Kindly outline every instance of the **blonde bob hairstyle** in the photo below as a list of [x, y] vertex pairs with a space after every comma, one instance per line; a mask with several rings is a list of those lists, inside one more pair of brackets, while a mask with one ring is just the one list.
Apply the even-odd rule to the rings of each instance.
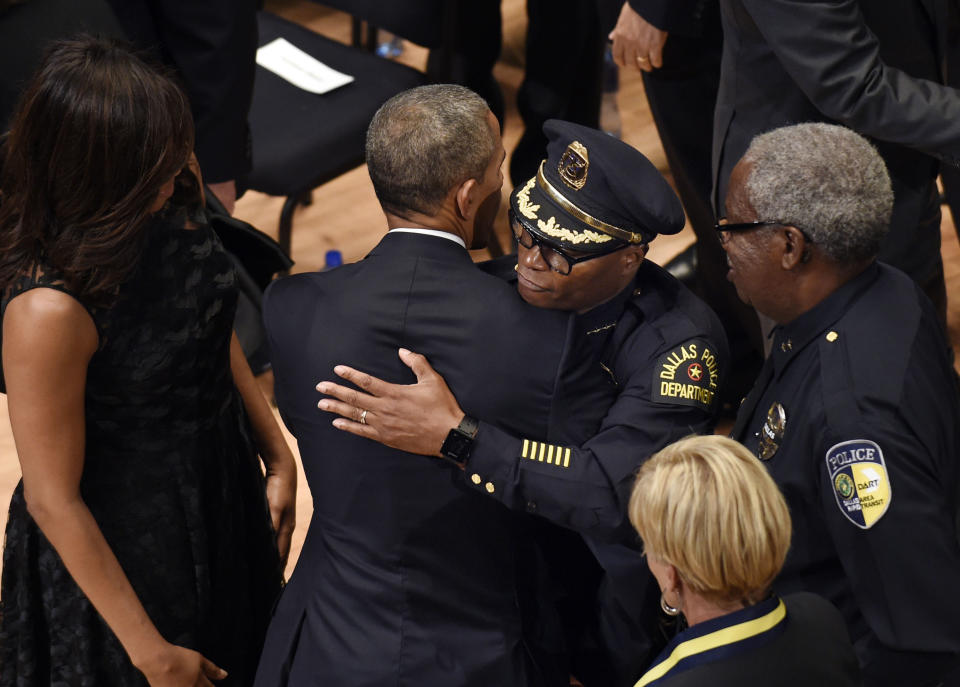
[[629, 501], [629, 517], [644, 543], [645, 553], [675, 567], [684, 583], [694, 592], [715, 603], [742, 602], [749, 605], [763, 600], [773, 580], [781, 569], [790, 544], [792, 522], [782, 494], [760, 461], [739, 443], [725, 436], [689, 436], [668, 446], [651, 457], [640, 469]]

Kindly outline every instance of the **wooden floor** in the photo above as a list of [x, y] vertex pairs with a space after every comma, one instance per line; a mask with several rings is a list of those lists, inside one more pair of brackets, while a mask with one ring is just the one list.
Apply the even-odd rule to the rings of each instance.
[[[378, 242], [385, 230], [384, 221], [364, 168], [359, 168], [329, 183], [314, 193], [312, 205], [299, 210], [295, 216], [292, 251], [296, 264], [294, 271], [307, 271], [322, 267], [326, 250], [339, 249], [347, 262], [360, 259]], [[505, 147], [509, 153], [522, 132], [515, 105], [515, 95], [523, 73], [522, 60], [526, 18], [523, 0], [503, 0], [504, 49], [495, 74], [504, 91], [508, 106], [504, 135]], [[643, 94], [642, 82], [636, 72], [621, 72], [619, 103], [624, 139], [641, 151], [667, 174], [665, 158]], [[305, 0], [272, 0], [267, 3], [268, 9], [341, 41], [348, 42], [350, 24], [347, 16]], [[943, 225], [943, 250], [948, 293], [951, 298], [949, 316], [951, 340], [960, 353], [960, 246], [948, 214]], [[6, 410], [6, 397], [0, 394], [0, 503], [6, 504], [20, 473]], [[274, 236], [282, 200], [249, 191], [238, 203], [235, 214]], [[649, 258], [662, 264], [693, 242], [692, 232], [687, 228], [680, 235], [658, 238], [652, 245]], [[312, 508], [310, 497], [301, 473], [298, 507], [298, 523], [289, 569], [295, 564]], [[425, 64], [426, 51], [408, 44], [400, 60], [420, 68]], [[509, 230], [504, 207], [496, 227], [505, 245]], [[0, 511], [0, 527], [5, 523], [6, 513], [4, 507]]]

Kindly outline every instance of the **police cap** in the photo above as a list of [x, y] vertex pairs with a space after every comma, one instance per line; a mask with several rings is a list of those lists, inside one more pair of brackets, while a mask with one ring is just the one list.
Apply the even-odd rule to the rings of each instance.
[[647, 243], [660, 234], [676, 234], [684, 227], [684, 214], [679, 199], [655, 166], [635, 148], [598, 130], [560, 120], [548, 120], [543, 129], [548, 138], [547, 155], [536, 175], [513, 191], [510, 198], [511, 208], [521, 222], [540, 239], [561, 248], [587, 253], [609, 252], [630, 244]]

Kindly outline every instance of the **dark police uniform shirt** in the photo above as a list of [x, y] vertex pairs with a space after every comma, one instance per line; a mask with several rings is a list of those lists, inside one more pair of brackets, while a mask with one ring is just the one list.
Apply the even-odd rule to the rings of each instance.
[[569, 528], [604, 539], [616, 538], [626, 520], [626, 508], [636, 470], [646, 457], [678, 438], [711, 430], [716, 420], [718, 391], [726, 371], [727, 345], [722, 325], [710, 309], [658, 265], [645, 260], [631, 286], [612, 300], [573, 320], [573, 326], [579, 328], [579, 349], [564, 362], [567, 380], [578, 365], [592, 366], [595, 375], [585, 383], [560, 387], [565, 403], [555, 402], [548, 437], [517, 437], [482, 421], [466, 472], [469, 483], [474, 473], [499, 485], [493, 496], [514, 509], [534, 513]]
[[798, 593], [781, 599], [774, 596], [758, 604], [695, 625], [678, 634], [661, 653], [651, 667], [633, 687], [741, 687], [749, 685], [774, 684], [783, 687], [859, 687], [861, 683], [856, 659], [840, 614], [829, 603], [814, 594]]
[[834, 603], [845, 617], [868, 684], [899, 685], [932, 684], [955, 664], [960, 645], [960, 553], [956, 530], [960, 402], [949, 348], [927, 300], [903, 273], [878, 262], [804, 314], [774, 331], [772, 352], [753, 391], [743, 403], [732, 435], [762, 459], [787, 499], [793, 522], [793, 542], [784, 567], [774, 586], [781, 594], [801, 589], [819, 593]]
[[[643, 263], [633, 284], [611, 301], [572, 320], [571, 353], [564, 362], [564, 380], [582, 380], [560, 385], [547, 436], [517, 436], [483, 421], [464, 476], [470, 486], [482, 492], [488, 480], [498, 486], [490, 495], [517, 511], [533, 513], [581, 534], [605, 574], [600, 594], [599, 640], [611, 655], [593, 661], [595, 670], [603, 667], [602, 684], [632, 684], [652, 657], [649, 631], [638, 629], [637, 620], [657, 607], [659, 595], [642, 558], [638, 538], [627, 520], [626, 509], [636, 470], [652, 453], [689, 434], [712, 432], [718, 408], [717, 392], [725, 376], [728, 353], [725, 334], [716, 314], [664, 270], [649, 260]], [[576, 565], [569, 554], [564, 565]]]

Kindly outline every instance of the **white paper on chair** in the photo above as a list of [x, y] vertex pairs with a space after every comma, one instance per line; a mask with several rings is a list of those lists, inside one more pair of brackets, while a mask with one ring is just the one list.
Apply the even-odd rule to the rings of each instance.
[[283, 78], [295, 86], [312, 93], [323, 94], [354, 81], [354, 77], [334, 70], [298, 48], [283, 38], [278, 38], [257, 49], [256, 63]]

